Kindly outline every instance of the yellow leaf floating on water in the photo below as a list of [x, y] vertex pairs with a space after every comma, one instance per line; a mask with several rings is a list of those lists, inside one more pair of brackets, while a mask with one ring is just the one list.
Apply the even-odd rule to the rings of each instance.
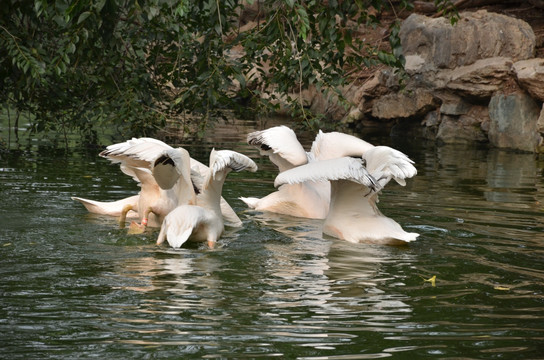
[[495, 286], [494, 289], [497, 290], [505, 291], [509, 291], [510, 289], [509, 287], [497, 286]]
[[436, 275], [432, 276], [431, 278], [427, 279], [426, 279], [422, 277], [422, 278], [424, 281], [425, 282], [430, 282], [433, 287], [437, 286], [436, 285]]
[[12, 243], [7, 243], [3, 244], [4, 248], [5, 247], [12, 245]]

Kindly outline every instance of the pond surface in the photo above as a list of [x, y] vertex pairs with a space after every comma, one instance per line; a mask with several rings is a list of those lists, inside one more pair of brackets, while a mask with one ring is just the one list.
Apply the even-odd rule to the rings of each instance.
[[388, 357], [394, 359], [535, 359], [544, 357], [544, 162], [529, 154], [451, 146], [431, 147], [413, 143], [411, 139], [369, 138], [373, 143], [393, 146], [412, 157], [419, 172], [404, 188], [390, 183], [380, 198], [380, 209], [408, 230], [422, 234], [417, 241], [403, 248], [349, 243], [320, 235], [321, 222], [249, 211], [237, 196], [263, 196], [272, 191], [276, 168], [245, 143], [245, 135], [263, 124], [247, 124], [220, 129], [201, 144], [184, 144], [194, 157], [206, 163], [210, 148], [237, 150], [253, 158], [261, 169], [256, 173], [230, 173], [223, 193], [244, 222], [243, 229], [228, 229], [215, 250], [194, 244], [177, 251], [154, 244], [158, 230], [150, 230], [141, 235], [130, 235], [117, 227], [116, 218], [91, 215], [69, 197], [74, 195], [100, 200], [124, 198], [139, 191], [135, 183], [94, 151], [21, 151], [3, 155], [0, 164], [0, 349], [3, 359], [59, 359], [90, 358], [119, 359], [203, 358], [372, 359]]

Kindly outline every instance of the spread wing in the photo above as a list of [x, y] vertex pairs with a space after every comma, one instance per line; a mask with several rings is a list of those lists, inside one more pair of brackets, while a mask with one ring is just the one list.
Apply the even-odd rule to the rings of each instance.
[[247, 143], [260, 149], [261, 155], [267, 155], [274, 164], [278, 167], [280, 172], [304, 164], [308, 163], [307, 155], [304, 149], [298, 140], [294, 131], [286, 126], [281, 125], [264, 130], [250, 133], [247, 137]]
[[216, 151], [214, 148], [210, 154], [210, 170], [207, 178], [205, 182], [205, 187], [207, 187], [211, 181], [224, 181], [228, 172], [233, 171], [240, 172], [238, 171], [247, 170], [253, 172], [257, 171], [257, 165], [249, 157], [237, 152], [229, 150], [222, 150]]
[[99, 155], [108, 159], [114, 163], [120, 163], [122, 172], [138, 180], [134, 169], [139, 168], [152, 170], [153, 177], [159, 186], [164, 189], [170, 189], [183, 176], [189, 176], [190, 157], [188, 152], [182, 148], [175, 149], [159, 140], [151, 138], [134, 138], [127, 141], [109, 146], [103, 151]]
[[365, 167], [363, 160], [349, 157], [344, 157], [340, 158], [312, 162], [289, 170], [279, 174], [276, 178], [274, 185], [277, 187], [284, 184], [289, 184], [300, 183], [308, 181], [323, 181], [348, 180], [363, 185], [376, 192], [380, 190], [380, 187], [376, 180], [371, 176]]
[[414, 162], [403, 153], [387, 146], [377, 146], [364, 153], [362, 157], [366, 162], [366, 167], [370, 174], [377, 180], [381, 187], [384, 187], [392, 178], [403, 187], [406, 183], [404, 179], [414, 177], [417, 173], [417, 169], [413, 166]]
[[99, 155], [108, 159], [114, 163], [120, 163], [125, 166], [147, 168], [151, 169], [151, 167], [154, 162], [164, 151], [173, 149], [172, 147], [159, 140], [151, 138], [134, 138], [132, 139], [121, 143], [109, 145], [104, 151], [102, 151]]
[[319, 160], [323, 160], [348, 156], [356, 156], [360, 157], [375, 146], [363, 140], [351, 135], [338, 132], [325, 133], [320, 130], [313, 143], [310, 152], [315, 159]]

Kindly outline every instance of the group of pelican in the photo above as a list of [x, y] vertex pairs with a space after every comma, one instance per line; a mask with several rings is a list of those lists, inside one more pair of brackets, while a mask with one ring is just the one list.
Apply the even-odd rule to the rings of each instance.
[[[247, 137], [248, 144], [256, 147], [278, 167], [279, 173], [274, 183], [277, 190], [262, 198], [239, 197], [248, 207], [257, 211], [278, 213], [302, 218], [323, 219], [323, 233], [341, 239], [356, 243], [360, 242], [397, 245], [413, 241], [420, 235], [404, 231], [396, 221], [383, 215], [377, 207], [378, 194], [392, 179], [404, 187], [406, 179], [415, 176], [417, 172], [412, 161], [402, 152], [386, 146], [375, 146], [354, 136], [338, 132], [318, 133], [309, 152], [305, 151], [293, 130], [284, 125], [250, 133]], [[255, 162], [243, 154], [228, 150], [211, 150], [208, 167], [192, 158], [185, 148], [174, 148], [161, 141], [150, 138], [134, 138], [125, 142], [108, 146], [100, 155], [120, 165], [122, 172], [134, 178], [141, 186], [140, 194], [116, 201], [102, 202], [76, 197], [90, 212], [120, 217], [120, 226], [124, 227], [127, 217], [139, 217], [139, 223], [133, 221], [130, 226], [130, 232], [143, 232], [147, 226], [160, 227], [157, 244], [167, 241], [173, 248], [180, 248], [187, 240], [204, 241], [212, 248], [223, 233], [225, 224], [236, 227], [242, 226], [242, 222], [232, 208], [221, 196], [224, 182], [229, 171], [258, 171]]]

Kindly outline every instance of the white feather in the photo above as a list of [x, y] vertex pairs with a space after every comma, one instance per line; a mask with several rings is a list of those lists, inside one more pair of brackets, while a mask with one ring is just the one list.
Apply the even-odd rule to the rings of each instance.
[[129, 166], [138, 167], [146, 167], [151, 168], [152, 163], [161, 155], [163, 151], [173, 149], [172, 147], [159, 140], [151, 138], [134, 138], [132, 139], [121, 143], [109, 145], [106, 150], [102, 151], [99, 155], [106, 158], [115, 163], [118, 162], [122, 162]]
[[271, 161], [278, 167], [280, 172], [284, 171], [293, 167], [307, 163], [307, 156], [304, 149], [298, 140], [294, 131], [286, 126], [278, 126], [264, 130], [250, 133], [247, 137], [248, 144], [258, 147], [261, 151], [261, 155], [268, 155]]
[[365, 186], [375, 191], [379, 191], [379, 186], [374, 178], [368, 172], [364, 165], [362, 159], [357, 159], [349, 157], [344, 157], [340, 158], [313, 162], [297, 167], [279, 174], [276, 178], [274, 185], [277, 187], [284, 184], [291, 184], [314, 181], [349, 180]]
[[324, 133], [320, 130], [312, 144], [311, 151], [310, 151], [317, 160], [324, 160], [349, 156], [356, 156], [360, 157], [375, 146], [363, 140], [351, 135], [337, 132]]
[[417, 170], [413, 165], [414, 162], [403, 153], [387, 146], [377, 146], [363, 154], [363, 158], [366, 162], [367, 169], [380, 184], [382, 188], [392, 179], [403, 186], [406, 184], [404, 179], [413, 177], [417, 174]]
[[229, 150], [218, 150], [212, 149], [210, 156], [210, 170], [207, 179], [204, 183], [204, 188], [208, 187], [211, 180], [220, 181], [224, 181], [224, 180], [229, 171], [234, 171], [238, 172], [243, 170], [247, 170], [253, 172], [257, 171], [257, 166], [253, 160], [243, 154]]
[[202, 208], [195, 206], [185, 205], [183, 206], [179, 206], [167, 215], [164, 220], [161, 231], [165, 230], [168, 243], [174, 248], [180, 248], [191, 236], [196, 228], [206, 219], [206, 215]]

